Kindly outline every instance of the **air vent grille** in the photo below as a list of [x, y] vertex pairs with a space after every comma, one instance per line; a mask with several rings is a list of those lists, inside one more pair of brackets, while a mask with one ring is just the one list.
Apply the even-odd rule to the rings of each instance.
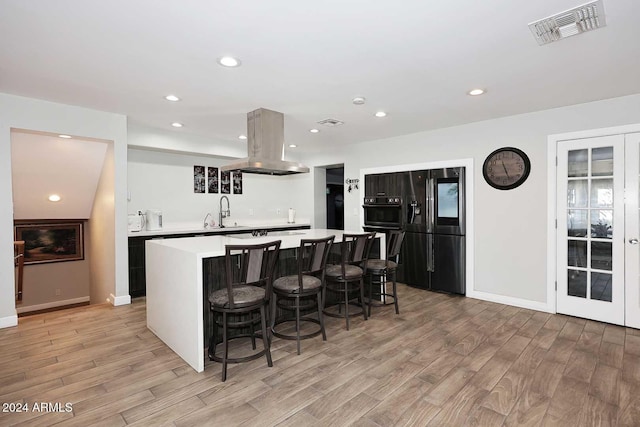
[[339, 126], [344, 124], [344, 122], [336, 119], [326, 119], [324, 120], [318, 121], [317, 123], [322, 125], [332, 127]]
[[603, 3], [603, 0], [596, 0], [577, 7], [531, 23], [530, 22], [529, 27], [539, 45], [542, 45], [560, 40], [564, 38], [600, 28], [606, 25]]

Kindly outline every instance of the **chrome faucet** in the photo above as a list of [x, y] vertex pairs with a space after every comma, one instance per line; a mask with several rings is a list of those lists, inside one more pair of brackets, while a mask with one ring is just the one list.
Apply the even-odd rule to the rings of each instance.
[[209, 227], [209, 221], [210, 217], [212, 220], [212, 216], [211, 213], [207, 213], [204, 219], [204, 223], [203, 225], [205, 229]]
[[[220, 198], [220, 208], [219, 206], [220, 211], [219, 216], [220, 216], [219, 221], [219, 226], [220, 228], [224, 228], [223, 222], [223, 218], [229, 217], [230, 215], [230, 206], [228, 197], [225, 195]], [[227, 209], [223, 210], [222, 206], [223, 204], [222, 203], [223, 199], [226, 199], [227, 203]]]

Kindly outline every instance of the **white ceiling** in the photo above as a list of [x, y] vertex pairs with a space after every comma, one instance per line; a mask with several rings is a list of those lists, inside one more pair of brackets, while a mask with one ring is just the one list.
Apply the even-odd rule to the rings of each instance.
[[[108, 143], [76, 139], [63, 139], [56, 136], [18, 131], [11, 131], [12, 177], [14, 219], [85, 219], [90, 218], [96, 191], [102, 171]], [[57, 194], [62, 197], [59, 202], [49, 202], [48, 197], [52, 194]]]
[[[175, 132], [189, 132], [218, 140], [237, 141], [237, 136], [246, 131], [246, 113], [262, 107], [284, 112], [287, 143], [297, 143], [301, 152], [330, 149], [335, 146], [510, 115], [626, 95], [640, 92], [640, 28], [636, 20], [640, 13], [639, 0], [604, 0], [607, 27], [544, 46], [538, 46], [526, 24], [581, 4], [583, 0], [473, 0], [429, 1], [329, 0], [310, 2], [297, 0], [191, 1], [117, 0], [2, 0], [0, 4], [0, 91], [124, 114], [133, 122], [171, 130], [170, 123], [178, 120], [187, 126]], [[345, 121], [345, 125], [310, 135], [308, 130], [327, 117]], [[224, 54], [240, 57], [243, 66], [234, 69], [222, 68], [215, 60]], [[488, 90], [482, 97], [469, 97], [465, 92], [477, 86]], [[367, 104], [357, 107], [350, 102], [354, 96], [366, 96]], [[162, 98], [170, 93], [180, 96], [183, 101], [171, 104]], [[382, 120], [372, 115], [379, 109], [389, 112]]]

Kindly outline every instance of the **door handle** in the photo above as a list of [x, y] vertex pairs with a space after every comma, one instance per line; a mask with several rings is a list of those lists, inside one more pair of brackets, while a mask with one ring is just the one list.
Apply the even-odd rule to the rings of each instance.
[[636, 238], [632, 238], [631, 240], [630, 238], [628, 242], [633, 245], [637, 245], [639, 242], [640, 241]]

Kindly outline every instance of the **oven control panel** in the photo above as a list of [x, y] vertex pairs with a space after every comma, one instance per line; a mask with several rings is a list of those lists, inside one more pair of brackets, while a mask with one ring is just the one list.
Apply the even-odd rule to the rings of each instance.
[[401, 198], [396, 196], [380, 196], [378, 197], [364, 197], [364, 205], [401, 205]]

